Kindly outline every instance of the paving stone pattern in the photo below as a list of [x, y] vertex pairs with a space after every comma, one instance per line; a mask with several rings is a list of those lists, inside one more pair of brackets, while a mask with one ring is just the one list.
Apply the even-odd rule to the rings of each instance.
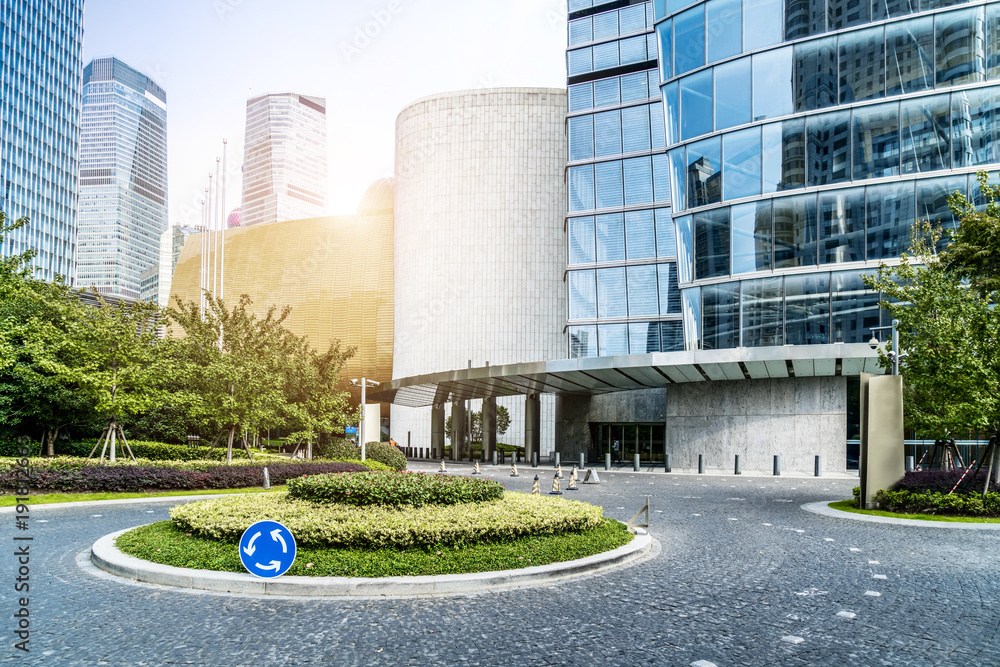
[[[635, 565], [583, 579], [535, 588], [429, 599], [299, 600], [197, 594], [113, 581], [81, 569], [76, 560], [100, 535], [167, 517], [168, 504], [40, 509], [32, 514], [31, 654], [13, 650], [10, 621], [16, 602], [10, 585], [0, 587], [0, 616], [8, 619], [1, 661], [47, 665], [306, 665], [691, 665], [903, 665], [1000, 665], [998, 570], [999, 535], [991, 531], [956, 531], [865, 523], [819, 516], [799, 509], [804, 502], [848, 497], [856, 480], [682, 475], [601, 471], [601, 485], [582, 485], [573, 497], [602, 505], [609, 516], [625, 520], [637, 511], [646, 493], [653, 497], [652, 534], [663, 544], [660, 553]], [[508, 478], [506, 468], [483, 467], [513, 490], [528, 491], [535, 473], [551, 484], [552, 469], [523, 467], [519, 479]], [[4, 539], [10, 544], [12, 521], [3, 520]]]

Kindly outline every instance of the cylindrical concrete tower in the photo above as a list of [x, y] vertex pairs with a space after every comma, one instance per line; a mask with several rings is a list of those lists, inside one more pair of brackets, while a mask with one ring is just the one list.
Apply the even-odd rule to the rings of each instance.
[[[404, 109], [397, 118], [394, 253], [395, 295], [394, 378], [479, 366], [565, 358], [566, 290], [562, 280], [567, 256], [564, 230], [566, 141], [565, 134], [566, 92], [560, 89], [504, 88], [447, 93], [424, 98]], [[392, 406], [392, 435], [401, 445], [429, 446], [431, 424], [430, 410]], [[499, 441], [518, 445], [523, 438], [523, 398], [499, 399], [511, 412], [512, 424]], [[542, 452], [551, 448], [551, 402], [543, 402]]]

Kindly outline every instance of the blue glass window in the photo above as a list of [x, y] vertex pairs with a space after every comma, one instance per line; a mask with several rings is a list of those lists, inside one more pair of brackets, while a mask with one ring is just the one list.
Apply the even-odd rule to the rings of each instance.
[[621, 121], [620, 110], [594, 114], [594, 132], [596, 139], [596, 147], [595, 156], [600, 157], [622, 154]]
[[660, 76], [661, 81], [665, 81], [672, 78], [672, 69], [671, 65], [672, 61], [672, 21], [666, 21], [656, 26], [656, 33], [658, 37]]
[[793, 60], [791, 46], [753, 55], [752, 60], [753, 88], [752, 110], [754, 121], [791, 114], [793, 110], [792, 85], [793, 80], [792, 71]]
[[573, 46], [593, 41], [593, 23], [590, 17], [574, 20], [568, 22], [569, 38], [569, 45]]
[[638, 72], [620, 77], [622, 103], [634, 101], [649, 99], [648, 78], [645, 72]]
[[901, 173], [924, 172], [948, 168], [950, 164], [949, 135], [949, 94], [938, 95], [901, 101]]
[[655, 317], [659, 314], [656, 269], [656, 265], [645, 265], [641, 266], [627, 266], [628, 311], [629, 317], [644, 316]]
[[569, 141], [569, 156], [571, 161], [594, 158], [594, 117], [589, 115], [570, 118], [568, 123]]
[[619, 26], [620, 34], [624, 35], [636, 32], [644, 31], [646, 27], [645, 12], [645, 8], [641, 5], [633, 5], [619, 10]]
[[680, 351], [684, 351], [684, 341], [682, 325], [681, 321], [665, 321], [660, 323], [661, 339], [661, 351], [665, 352]]
[[899, 134], [898, 103], [894, 102], [875, 106], [856, 108], [853, 115], [854, 141], [853, 178], [858, 180], [896, 175], [900, 174], [900, 141]]
[[613, 77], [611, 78], [598, 80], [594, 82], [594, 95], [595, 107], [599, 108], [605, 106], [620, 104], [620, 98], [619, 77]]
[[719, 136], [687, 145], [687, 164], [686, 168], [688, 205], [693, 208], [719, 202], [721, 201], [721, 142]]
[[1000, 3], [991, 3], [986, 6], [987, 36], [987, 48], [986, 69], [987, 79], [992, 80], [1000, 77]]
[[948, 197], [955, 191], [967, 196], [967, 177], [963, 175], [921, 180], [916, 181], [916, 219], [928, 221], [939, 226], [946, 232], [941, 240], [939, 250], [943, 250], [947, 244], [949, 233], [958, 227], [958, 220], [948, 205]]
[[705, 65], [705, 12], [704, 5], [699, 5], [673, 18], [674, 35], [673, 42], [679, 46], [675, 49], [674, 60], [675, 76]]
[[747, 347], [779, 346], [783, 344], [783, 279], [779, 276], [743, 281], [741, 293], [742, 308], [742, 346]]
[[1000, 137], [996, 128], [1000, 122], [1000, 90], [995, 85], [988, 88], [959, 91], [954, 92], [951, 96], [951, 150], [955, 168], [989, 164], [1000, 161]]
[[851, 271], [847, 272], [834, 272], [831, 277], [832, 343], [867, 343], [872, 335], [871, 327], [878, 327], [880, 318], [879, 293], [867, 289], [861, 279], [862, 271]]
[[595, 272], [591, 270], [569, 272], [569, 316], [570, 320], [581, 319], [592, 319], [597, 317]]
[[837, 104], [838, 75], [837, 38], [832, 36], [825, 38], [796, 44], [794, 48], [795, 111], [798, 112], [826, 108]]
[[590, 47], [568, 51], [568, 72], [570, 76], [587, 73], [594, 70], [593, 66], [592, 51]]
[[713, 110], [712, 90], [713, 82], [711, 69], [707, 69], [680, 80], [681, 130], [681, 139], [686, 140], [712, 132], [713, 128], [712, 120]]
[[670, 181], [671, 199], [674, 210], [682, 210], [687, 208], [686, 201], [685, 170], [686, 165], [684, 148], [678, 148], [668, 153], [668, 158], [670, 165]]
[[720, 65], [714, 68], [715, 102], [715, 117], [716, 129], [719, 130], [751, 122], [751, 87], [750, 58], [743, 58]]
[[828, 15], [827, 20], [827, 29], [831, 31], [864, 24], [871, 22], [871, 0], [827, 0]]
[[751, 51], [782, 42], [783, 25], [780, 19], [782, 15], [782, 0], [744, 0], [743, 24], [744, 51]]
[[568, 224], [569, 258], [569, 264], [593, 263], [595, 259], [595, 230], [593, 217], [583, 217], [581, 218], [571, 218]]
[[593, 31], [595, 40], [603, 40], [612, 38], [619, 35], [618, 11], [609, 11], [607, 12], [599, 13], [593, 16]]
[[654, 20], [658, 20], [663, 18], [667, 15], [666, 0], [653, 0], [652, 5], [653, 12], [653, 16]]
[[678, 93], [678, 81], [662, 87], [662, 93], [664, 108], [664, 116], [667, 146], [672, 145], [680, 141], [679, 126], [680, 128], [680, 109]]
[[772, 234], [771, 201], [765, 201], [732, 206], [731, 211], [732, 245], [732, 270], [733, 274], [752, 272], [771, 269], [772, 263]]
[[568, 91], [568, 106], [570, 112], [585, 110], [593, 107], [593, 87], [591, 83], [586, 83], [569, 86]]
[[667, 13], [672, 14], [679, 11], [684, 8], [692, 4], [697, 0], [667, 0]]
[[866, 200], [868, 222], [867, 243], [867, 260], [877, 260], [899, 257], [902, 252], [908, 250], [910, 243], [910, 230], [915, 220], [914, 187], [913, 181], [899, 184], [887, 184], [867, 187]]
[[820, 264], [865, 261], [865, 196], [864, 187], [820, 193], [818, 201], [820, 238], [819, 245]]
[[621, 110], [621, 120], [623, 132], [622, 147], [624, 153], [650, 150], [650, 134], [649, 105], [636, 106], [627, 108]]
[[729, 214], [729, 208], [721, 208], [694, 214], [693, 220], [695, 243], [695, 278], [699, 280], [710, 278], [728, 276], [730, 272], [730, 246], [731, 238]]
[[647, 46], [645, 36], [637, 36], [619, 41], [620, 55], [620, 64], [625, 65], [640, 62], [647, 60], [646, 55]]
[[761, 194], [761, 134], [759, 126], [723, 135], [723, 199], [729, 200]]
[[820, 274], [791, 275], [785, 277], [785, 345], [795, 345], [830, 344], [830, 279], [827, 273]]
[[570, 344], [570, 358], [593, 357], [598, 356], [597, 333], [597, 325], [586, 325], [584, 326], [572, 326], [569, 328]]
[[741, 53], [742, 23], [742, 0], [709, 0], [706, 4], [707, 41], [706, 48], [707, 62], [712, 63]]
[[[879, 27], [847, 33], [839, 37], [840, 87], [840, 103], [845, 104], [857, 101], [880, 98], [884, 95], [885, 85], [885, 31], [883, 27]], [[859, 0], [850, 0], [856, 4]]]
[[808, 185], [821, 185], [847, 181], [851, 176], [851, 114], [849, 110], [807, 117], [807, 169]]
[[654, 200], [657, 202], [666, 203], [670, 202], [670, 187], [669, 166], [666, 154], [659, 153], [652, 156], [652, 167]]
[[651, 147], [654, 149], [666, 147], [663, 107], [661, 101], [648, 106], [650, 119], [650, 129]]
[[653, 190], [651, 164], [650, 157], [641, 157], [623, 160], [625, 199], [625, 206], [652, 203], [653, 199]]
[[595, 164], [596, 208], [618, 208], [623, 206], [623, 191], [621, 163], [619, 161]]
[[918, 4], [918, 0], [873, 0], [872, 5], [872, 20], [877, 21], [909, 15], [919, 11]]
[[[656, 266], [659, 298], [659, 311], [662, 316], [670, 312], [670, 299], [671, 293], [670, 272], [669, 267], [676, 266], [672, 264], [661, 264]], [[679, 311], [679, 297], [677, 307]]]
[[594, 208], [594, 172], [593, 165], [586, 165], [577, 167], [570, 167], [568, 171], [568, 183], [570, 204], [569, 211], [589, 210]]
[[701, 332], [701, 287], [685, 289], [681, 291], [682, 307], [682, 317], [685, 345], [686, 350], [696, 350], [700, 348]]
[[762, 164], [763, 192], [768, 193], [801, 188], [805, 185], [806, 158], [805, 143], [805, 120], [800, 118], [762, 126]]
[[676, 240], [673, 222], [669, 209], [655, 209], [655, 215], [656, 245], [657, 257], [663, 258], [676, 257]]
[[703, 329], [702, 345], [703, 349], [729, 349], [737, 347], [739, 343], [739, 282], [702, 286], [702, 299]]
[[599, 346], [600, 356], [624, 355], [628, 354], [628, 348], [627, 325], [623, 323], [621, 324], [600, 325], [599, 330]]
[[790, 40], [826, 32], [826, 0], [785, 0], [785, 39]]
[[652, 210], [625, 212], [626, 246], [626, 259], [631, 260], [656, 258], [656, 234], [654, 222], [654, 215]]
[[947, 12], [935, 16], [936, 70], [936, 84], [940, 86], [979, 82], [985, 79], [985, 38], [984, 11], [982, 6], [970, 9]]
[[656, 321], [646, 323], [631, 323], [628, 325], [629, 335], [629, 346], [630, 354], [642, 354], [660, 351], [660, 344], [659, 325]]
[[916, 92], [933, 88], [934, 84], [934, 40], [933, 17], [929, 16], [886, 25], [887, 72], [886, 85], [886, 95], [893, 95]]
[[679, 217], [674, 220], [677, 236], [677, 248], [678, 254], [677, 263], [679, 274], [679, 281], [685, 283], [692, 281], [694, 251], [692, 229], [692, 220], [690, 215]]
[[817, 265], [817, 227], [816, 194], [777, 198], [773, 200], [773, 219], [774, 263], [775, 269]]
[[621, 213], [597, 215], [596, 217], [597, 262], [620, 261], [625, 260], [625, 247], [623, 217]]
[[627, 313], [625, 267], [597, 269], [598, 317], [602, 318], [613, 317], [625, 317]]

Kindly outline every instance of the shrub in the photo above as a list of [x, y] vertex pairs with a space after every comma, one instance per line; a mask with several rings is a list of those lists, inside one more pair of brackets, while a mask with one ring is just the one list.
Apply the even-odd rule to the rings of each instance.
[[373, 505], [405, 505], [417, 507], [428, 505], [444, 505], [497, 500], [503, 495], [503, 485], [493, 480], [464, 477], [453, 477], [410, 472], [399, 472], [387, 473], [371, 472], [346, 475], [313, 475], [290, 480], [288, 484], [289, 495], [295, 498], [324, 503], [339, 503], [362, 506]]
[[178, 527], [198, 537], [236, 541], [251, 524], [265, 518], [283, 523], [294, 535], [300, 546], [336, 546], [374, 548], [472, 544], [514, 539], [529, 535], [550, 535], [596, 528], [603, 521], [602, 508], [576, 501], [525, 494], [504, 494], [499, 500], [481, 503], [395, 507], [375, 505], [363, 507], [333, 503], [321, 504], [289, 497], [288, 493], [271, 493], [248, 496], [231, 496], [177, 506], [170, 510], [171, 518]]
[[874, 497], [880, 509], [891, 512], [911, 514], [935, 514], [959, 516], [993, 517], [1000, 516], [1000, 493], [992, 492], [987, 493], [985, 500], [979, 492], [964, 493], [916, 492], [905, 490], [879, 490]]
[[407, 466], [407, 460], [400, 450], [396, 447], [388, 443], [376, 442], [367, 442], [365, 448], [366, 460], [370, 458], [375, 461], [382, 463], [396, 470], [404, 470]]
[[341, 438], [329, 438], [331, 439], [321, 441], [315, 445], [315, 450], [316, 454], [324, 458], [340, 460], [360, 460], [361, 456], [360, 446], [353, 445], [345, 439]]
[[[911, 471], [906, 473], [903, 478], [890, 488], [895, 491], [902, 490], [913, 492], [935, 492], [948, 493], [960, 479], [965, 471], [961, 470], [942, 471], [938, 470], [928, 470], [926, 471]], [[986, 481], [987, 469], [983, 468], [976, 474], [970, 472], [965, 478], [955, 492], [982, 492]], [[1000, 491], [1000, 487], [991, 479], [989, 491]]]

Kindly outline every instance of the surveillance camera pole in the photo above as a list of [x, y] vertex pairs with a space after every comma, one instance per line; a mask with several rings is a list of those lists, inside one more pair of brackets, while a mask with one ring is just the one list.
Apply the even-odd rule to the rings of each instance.
[[[366, 395], [366, 388], [370, 382], [373, 386], [377, 386], [381, 383], [361, 377], [360, 379], [361, 395], [361, 415], [358, 430], [358, 434], [361, 451], [361, 460], [366, 461], [365, 434], [365, 417]], [[359, 380], [355, 379], [350, 382], [354, 386], [358, 386]]]
[[[899, 358], [900, 360], [898, 330], [899, 320], [893, 319], [891, 326], [870, 327], [872, 331], [891, 329], [891, 350], [889, 354], [892, 365], [891, 375], [899, 375]], [[873, 337], [873, 343], [875, 342]]]

